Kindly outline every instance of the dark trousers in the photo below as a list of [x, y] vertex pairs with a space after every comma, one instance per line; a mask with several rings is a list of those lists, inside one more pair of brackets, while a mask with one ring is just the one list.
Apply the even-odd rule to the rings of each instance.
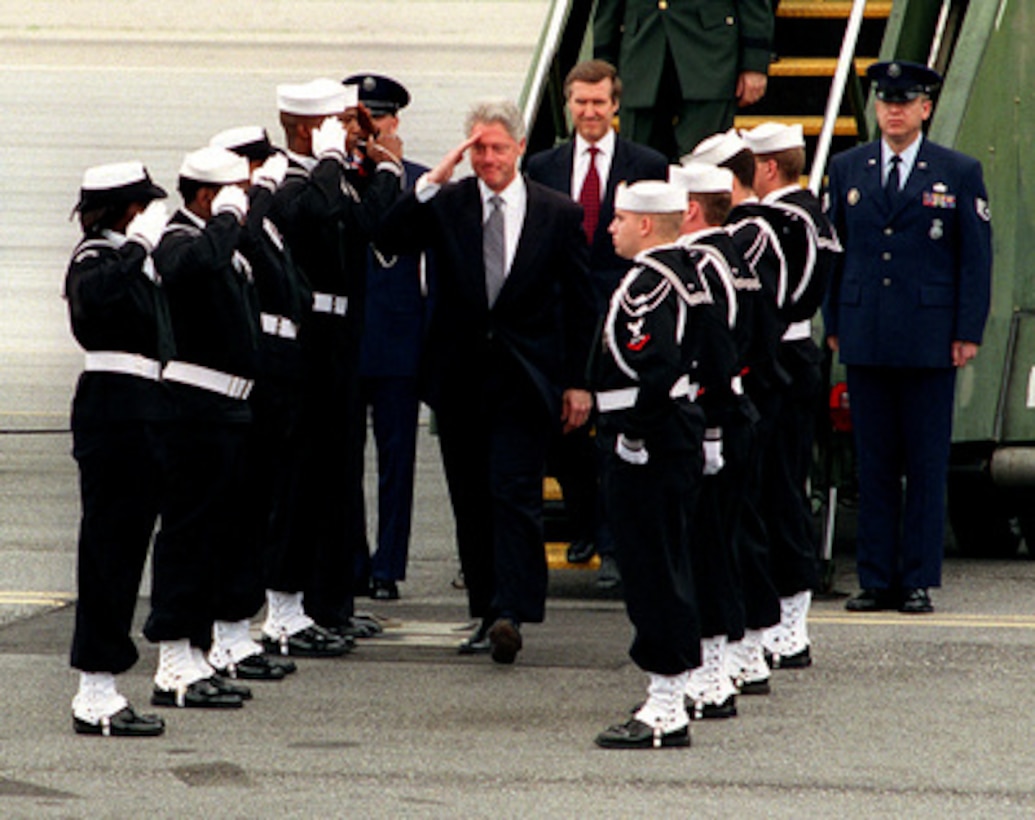
[[134, 665], [139, 655], [130, 633], [143, 569], [164, 494], [166, 475], [164, 426], [140, 421], [126, 421], [106, 426], [73, 430], [73, 454], [78, 464], [82, 511], [78, 545], [76, 618], [71, 650], [71, 665], [81, 671], [121, 673]]
[[629, 653], [633, 661], [644, 671], [665, 675], [678, 674], [700, 665], [700, 629], [691, 559], [691, 545], [700, 484], [701, 463], [700, 442], [701, 426], [697, 428], [697, 446], [666, 451], [658, 446], [645, 465], [630, 465], [611, 452], [604, 475], [605, 491], [628, 616], [635, 630]]
[[369, 577], [389, 581], [405, 580], [411, 530], [419, 402], [417, 379], [409, 377], [364, 377], [362, 381], [365, 406], [370, 408], [374, 438], [377, 452], [378, 477], [377, 488], [378, 522], [377, 545], [371, 557], [365, 536], [357, 557], [357, 580], [364, 581]]
[[743, 637], [745, 625], [745, 609], [736, 546], [744, 495], [744, 488], [754, 440], [754, 424], [739, 412], [730, 412], [722, 421], [724, 466], [717, 474], [703, 477], [691, 544], [692, 567], [696, 587], [702, 637], [708, 638], [723, 635], [733, 642]]
[[691, 152], [696, 145], [707, 137], [727, 130], [732, 126], [737, 107], [736, 100], [683, 100], [680, 91], [672, 56], [668, 53], [656, 104], [647, 108], [632, 108], [623, 106], [621, 114], [622, 135], [635, 142], [653, 147], [674, 161]]
[[163, 508], [161, 529], [156, 539], [153, 562], [152, 608], [143, 633], [152, 642], [188, 638], [192, 645], [207, 649], [210, 645], [213, 620], [236, 621], [254, 616], [263, 604], [262, 557], [249, 522], [247, 483], [249, 424], [192, 419], [175, 422], [169, 439], [170, 467], [169, 493]]
[[780, 363], [791, 377], [791, 385], [783, 392], [763, 457], [762, 513], [769, 537], [772, 579], [780, 596], [785, 597], [818, 587], [818, 565], [810, 505], [806, 490], [812, 457], [817, 401], [821, 385], [819, 348], [809, 339], [781, 343]]
[[783, 394], [771, 389], [751, 391], [751, 398], [759, 413], [759, 419], [754, 428], [754, 442], [748, 457], [743, 486], [743, 501], [736, 537], [736, 552], [742, 587], [745, 623], [746, 629], [761, 630], [779, 623], [781, 615], [779, 595], [772, 579], [769, 536], [761, 511], [763, 495], [763, 454], [769, 448]]
[[859, 476], [860, 500], [857, 537], [858, 576], [863, 589], [924, 588], [940, 585], [944, 542], [946, 478], [951, 444], [951, 430], [956, 371], [952, 369], [889, 368], [849, 366], [847, 372]]
[[291, 553], [296, 566], [292, 586], [283, 592], [303, 592], [305, 612], [323, 627], [343, 626], [354, 613], [355, 550], [365, 541], [363, 514], [363, 440], [365, 428], [364, 406], [360, 392], [358, 336], [351, 332], [343, 317], [313, 313], [304, 343], [309, 374], [302, 402], [300, 421], [301, 472], [297, 518]]
[[293, 591], [301, 588], [297, 556], [292, 554], [293, 533], [296, 528], [302, 465], [300, 441], [299, 393], [288, 386], [276, 387], [259, 382], [252, 394], [253, 421], [250, 449], [251, 468], [248, 477], [250, 491], [249, 518], [264, 560], [264, 581], [266, 588], [281, 591]]
[[600, 491], [598, 480], [597, 450], [588, 424], [567, 434], [559, 430], [551, 437], [547, 460], [547, 471], [556, 478], [562, 490], [566, 515], [572, 528], [573, 538], [595, 542], [597, 534], [597, 519]]
[[547, 446], [554, 425], [542, 401], [516, 363], [499, 354], [481, 383], [470, 383], [464, 395], [447, 397], [436, 409], [440, 447], [454, 516], [460, 561], [468, 594], [470, 616], [478, 618], [508, 617], [520, 622], [541, 622], [544, 617], [548, 573], [543, 542], [542, 491]]

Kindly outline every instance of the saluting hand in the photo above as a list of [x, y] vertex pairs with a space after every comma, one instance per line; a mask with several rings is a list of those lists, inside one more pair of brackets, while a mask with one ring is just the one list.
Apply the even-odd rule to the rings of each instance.
[[376, 140], [372, 137], [367, 141], [365, 152], [369, 159], [375, 163], [388, 162], [400, 165], [403, 150], [402, 141], [396, 134], [382, 133]]
[[445, 155], [438, 165], [426, 175], [426, 181], [440, 185], [447, 183], [451, 178], [456, 166], [462, 161], [467, 150], [480, 139], [482, 132], [481, 128], [476, 127], [469, 137]]
[[586, 423], [592, 408], [592, 397], [588, 391], [573, 388], [564, 391], [562, 398], [562, 410], [561, 419], [564, 424], [562, 432], [566, 434]]

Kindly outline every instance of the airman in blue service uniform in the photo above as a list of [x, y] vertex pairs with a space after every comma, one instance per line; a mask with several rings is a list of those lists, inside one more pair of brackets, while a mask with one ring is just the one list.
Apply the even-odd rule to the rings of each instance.
[[[428, 316], [429, 277], [428, 257], [424, 254], [386, 254], [371, 244], [367, 256], [366, 309], [360, 356], [360, 375], [364, 406], [369, 408], [377, 450], [378, 476], [378, 508], [377, 545], [372, 555], [365, 544], [359, 548], [357, 572], [361, 583], [369, 579], [370, 596], [381, 601], [399, 598], [398, 582], [405, 579], [411, 527], [419, 400], [418, 389], [418, 369]], [[380, 134], [397, 132], [399, 111], [409, 104], [411, 97], [404, 85], [386, 76], [369, 72], [353, 74], [342, 81], [357, 88], [359, 102], [366, 106]], [[428, 168], [403, 158], [403, 189], [409, 189]]]
[[945, 514], [945, 494], [956, 372], [978, 353], [988, 312], [991, 282], [991, 231], [989, 206], [979, 161], [933, 143], [922, 136], [922, 126], [932, 113], [931, 91], [942, 81], [938, 73], [922, 65], [895, 60], [875, 64], [866, 72], [876, 87], [876, 111], [882, 139], [834, 157], [830, 167], [827, 209], [846, 250], [831, 280], [824, 309], [827, 340], [847, 367], [859, 471], [860, 503], [857, 545], [860, 593], [847, 601], [849, 611], [892, 609], [913, 613], [933, 611], [927, 588], [940, 586]]

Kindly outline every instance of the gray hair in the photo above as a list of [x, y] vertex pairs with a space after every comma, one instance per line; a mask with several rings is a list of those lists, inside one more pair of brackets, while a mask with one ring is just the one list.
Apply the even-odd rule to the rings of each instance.
[[469, 135], [477, 124], [499, 123], [515, 141], [520, 142], [526, 136], [526, 127], [521, 113], [516, 104], [509, 100], [500, 98], [480, 100], [474, 104], [469, 111], [465, 121], [465, 133]]

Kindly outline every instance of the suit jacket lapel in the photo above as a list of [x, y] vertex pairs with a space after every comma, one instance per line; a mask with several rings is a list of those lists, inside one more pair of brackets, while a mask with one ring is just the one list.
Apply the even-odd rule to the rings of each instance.
[[534, 260], [540, 244], [537, 237], [542, 237], [546, 228], [543, 210], [540, 203], [539, 192], [526, 176], [525, 181], [527, 195], [525, 215], [520, 236], [511, 267], [497, 300], [496, 304], [512, 295], [523, 286], [523, 282], [535, 269]]
[[887, 202], [882, 182], [881, 149], [881, 143], [879, 139], [870, 143], [864, 159], [863, 178], [864, 182], [861, 194], [864, 199], [875, 200], [878, 204], [878, 210], [882, 213], [888, 214]]
[[483, 245], [483, 211], [479, 189], [476, 178], [472, 176], [458, 183], [457, 199], [455, 213], [445, 213], [446, 224], [452, 224], [463, 256], [468, 261], [463, 270], [463, 274], [468, 280], [468, 288], [477, 304], [487, 309], [488, 298], [486, 290]]

